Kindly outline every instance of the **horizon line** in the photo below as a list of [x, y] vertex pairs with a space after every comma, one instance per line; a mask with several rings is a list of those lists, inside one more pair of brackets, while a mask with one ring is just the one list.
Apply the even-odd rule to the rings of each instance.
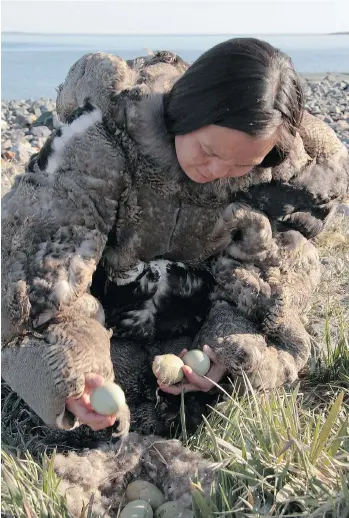
[[6, 30], [1, 32], [1, 34], [31, 35], [47, 36], [54, 35], [87, 36], [229, 36], [233, 35], [240, 36], [248, 34], [263, 36], [312, 36], [349, 35], [349, 31], [311, 33], [307, 32], [299, 33], [289, 33], [283, 32], [277, 33], [273, 32], [261, 33], [233, 33], [235, 32], [227, 33], [167, 33], [126, 33], [85, 33], [63, 32], [39, 32]]

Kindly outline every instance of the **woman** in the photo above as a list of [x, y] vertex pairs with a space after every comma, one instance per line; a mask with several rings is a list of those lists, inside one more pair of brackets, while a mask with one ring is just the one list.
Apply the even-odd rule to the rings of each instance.
[[[92, 388], [115, 377], [125, 391], [135, 429], [167, 434], [178, 412], [181, 391], [190, 392], [186, 403], [190, 416], [200, 416], [206, 403], [216, 397], [213, 384], [246, 373], [255, 387], [271, 388], [294, 380], [310, 354], [310, 342], [301, 320], [320, 275], [317, 251], [308, 240], [318, 234], [338, 201], [348, 190], [348, 153], [332, 130], [303, 110], [302, 88], [289, 58], [265, 42], [253, 39], [233, 39], [213, 47], [189, 67], [179, 57], [165, 51], [130, 62], [105, 54], [86, 55], [73, 65], [58, 92], [57, 111], [65, 125], [50, 138], [3, 201], [3, 378], [49, 426], [70, 429], [84, 422], [94, 430], [106, 429], [119, 418], [121, 429], [127, 427], [128, 414], [106, 417], [93, 413], [88, 402]], [[160, 387], [161, 403], [156, 406], [156, 381], [150, 369], [153, 355], [163, 352], [181, 353], [186, 347], [205, 347], [213, 362], [208, 380], [199, 378], [187, 367], [185, 387]], [[172, 303], [178, 308], [189, 300], [186, 310], [173, 327]], [[117, 328], [110, 345], [109, 327]]]

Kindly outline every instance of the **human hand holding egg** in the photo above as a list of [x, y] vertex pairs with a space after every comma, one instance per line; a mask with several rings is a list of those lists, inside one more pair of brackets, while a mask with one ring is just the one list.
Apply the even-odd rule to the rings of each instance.
[[97, 431], [112, 426], [115, 422], [117, 417], [116, 412], [110, 415], [103, 415], [94, 411], [91, 405], [90, 400], [91, 393], [97, 388], [104, 384], [104, 378], [98, 374], [90, 373], [85, 375], [85, 389], [83, 395], [79, 398], [68, 398], [66, 401], [66, 408], [78, 419], [79, 423], [88, 425], [92, 430]]
[[85, 377], [85, 390], [83, 394], [80, 398], [68, 398], [66, 402], [67, 409], [73, 413], [78, 419], [80, 424], [86, 424], [95, 431], [112, 426], [118, 418], [120, 426], [118, 427], [119, 435], [124, 435], [128, 433], [130, 419], [128, 406], [127, 406], [124, 393], [120, 386], [112, 382], [105, 382], [102, 376], [95, 374], [87, 374]]
[[[158, 379], [158, 384], [161, 390], [169, 394], [178, 395], [183, 391], [188, 392], [200, 391], [207, 392], [213, 388], [222, 378], [225, 374], [226, 370], [222, 365], [218, 364], [215, 352], [209, 346], [205, 345], [203, 351], [197, 350], [188, 351], [187, 349], [182, 350], [178, 357], [174, 355], [166, 355], [155, 357], [153, 365], [153, 371]], [[183, 359], [183, 363], [180, 367], [186, 379], [181, 383], [177, 382], [181, 379], [171, 382], [163, 376], [162, 377], [159, 368], [160, 362], [165, 356]], [[171, 364], [170, 358], [168, 358], [167, 365]]]

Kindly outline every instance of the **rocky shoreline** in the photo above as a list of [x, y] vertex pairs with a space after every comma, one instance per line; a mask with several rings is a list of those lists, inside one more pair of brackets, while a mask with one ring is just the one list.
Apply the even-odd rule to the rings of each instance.
[[[55, 100], [42, 98], [38, 100], [14, 100], [2, 102], [1, 129], [1, 149], [2, 169], [1, 182], [3, 195], [8, 191], [15, 175], [22, 171], [24, 166], [29, 160], [32, 154], [38, 151], [54, 129], [61, 125], [55, 110]], [[349, 73], [339, 75], [313, 75], [303, 76], [304, 89], [307, 109], [332, 127], [342, 141], [349, 147]]]

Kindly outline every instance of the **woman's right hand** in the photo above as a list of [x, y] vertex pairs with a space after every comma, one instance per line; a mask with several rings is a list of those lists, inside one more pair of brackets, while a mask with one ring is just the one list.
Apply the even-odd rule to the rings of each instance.
[[85, 390], [83, 394], [80, 398], [68, 398], [66, 401], [66, 408], [78, 419], [79, 423], [88, 425], [92, 430], [97, 431], [112, 426], [116, 420], [116, 414], [108, 416], [96, 413], [91, 406], [90, 401], [90, 395], [94, 389], [104, 384], [104, 378], [97, 374], [90, 373], [85, 376]]

